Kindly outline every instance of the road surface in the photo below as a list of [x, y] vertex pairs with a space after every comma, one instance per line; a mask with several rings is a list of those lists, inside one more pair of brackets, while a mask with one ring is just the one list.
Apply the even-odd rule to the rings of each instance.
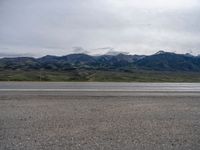
[[9, 90], [16, 91], [66, 91], [126, 91], [155, 91], [200, 91], [200, 83], [116, 83], [112, 82], [108, 83], [104, 82], [68, 82], [70, 83], [62, 82], [1, 82], [0, 85], [0, 91], [11, 91]]
[[0, 150], [80, 150], [130, 150], [134, 149], [143, 150], [197, 150], [200, 146], [200, 84], [190, 83], [186, 84], [176, 83], [62, 83], [16, 82], [0, 82]]

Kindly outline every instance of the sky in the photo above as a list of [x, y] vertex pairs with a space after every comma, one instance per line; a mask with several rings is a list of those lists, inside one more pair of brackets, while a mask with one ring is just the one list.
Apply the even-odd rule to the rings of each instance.
[[160, 50], [179, 53], [191, 53], [195, 55], [200, 54], [200, 0], [0, 0], [0, 56], [32, 56], [37, 57], [45, 55], [65, 55], [71, 53], [87, 53], [92, 55], [108, 53], [117, 51], [132, 54], [153, 54]]

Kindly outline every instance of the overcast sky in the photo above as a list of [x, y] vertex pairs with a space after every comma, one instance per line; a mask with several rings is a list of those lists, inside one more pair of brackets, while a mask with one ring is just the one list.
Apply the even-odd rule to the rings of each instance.
[[128, 52], [132, 54], [152, 54], [159, 50], [174, 51], [172, 52], [183, 53], [191, 52], [194, 54], [200, 54], [200, 0], [0, 0], [0, 55], [4, 55], [13, 56], [24, 55], [40, 56], [48, 54], [63, 55], [74, 52], [80, 53], [85, 52], [92, 54], [106, 53], [108, 51], [113, 51]]

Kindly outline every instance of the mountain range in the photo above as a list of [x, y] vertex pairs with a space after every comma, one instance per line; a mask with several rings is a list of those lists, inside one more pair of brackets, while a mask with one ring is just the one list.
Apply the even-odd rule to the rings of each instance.
[[196, 72], [200, 72], [200, 56], [195, 56], [188, 54], [179, 54], [168, 52], [160, 51], [152, 55], [128, 55], [124, 54], [110, 55], [92, 56], [85, 54], [72, 54], [64, 56], [53, 56], [49, 55], [39, 58], [27, 57], [5, 58], [0, 58], [0, 70], [40, 70], [63, 71], [80, 69], [99, 70], [125, 70], [123, 71], [132, 70], [139, 70], [162, 71], [170, 71], [175, 72], [173, 71]]

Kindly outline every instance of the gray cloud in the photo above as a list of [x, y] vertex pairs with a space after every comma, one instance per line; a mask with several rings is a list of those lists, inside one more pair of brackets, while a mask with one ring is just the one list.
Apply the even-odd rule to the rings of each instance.
[[35, 57], [35, 55], [31, 53], [6, 53], [0, 52], [0, 58], [4, 58], [17, 57]]
[[200, 53], [200, 2], [197, 0], [175, 0], [171, 1], [163, 0], [103, 0], [99, 1], [93, 0], [33, 0], [0, 0], [0, 53], [24, 53], [33, 54], [37, 56], [48, 54], [63, 55], [74, 52], [74, 47], [80, 46], [84, 48], [79, 52], [85, 52], [93, 54], [97, 54], [106, 52], [106, 50], [98, 47], [113, 47], [116, 51], [142, 54], [150, 54], [162, 49], [170, 51], [175, 51], [179, 53], [186, 53], [191, 51], [195, 54]]

